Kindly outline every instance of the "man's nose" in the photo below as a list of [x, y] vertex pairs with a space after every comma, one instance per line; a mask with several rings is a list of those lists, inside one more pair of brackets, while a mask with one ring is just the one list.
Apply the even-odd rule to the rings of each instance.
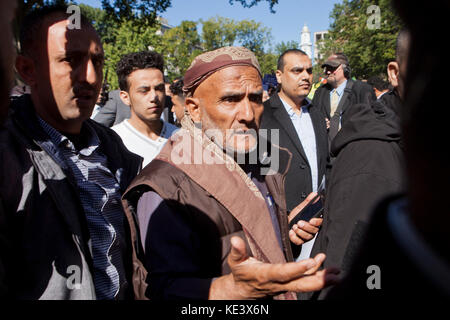
[[252, 107], [252, 105], [249, 99], [247, 98], [246, 98], [242, 100], [239, 106], [238, 117], [237, 117], [239, 121], [241, 121], [250, 122], [254, 120], [254, 111]]
[[149, 100], [152, 102], [154, 102], [157, 98], [156, 90], [153, 88], [152, 88], [149, 93]]
[[102, 73], [96, 69], [96, 67], [91, 59], [88, 59], [85, 65], [84, 72], [82, 72], [83, 77], [86, 82], [92, 85], [97, 83], [97, 82], [102, 79], [98, 79], [102, 76], [98, 76]]

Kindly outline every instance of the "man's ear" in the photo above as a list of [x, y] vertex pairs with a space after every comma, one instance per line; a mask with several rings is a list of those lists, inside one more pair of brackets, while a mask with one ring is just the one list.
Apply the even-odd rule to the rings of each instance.
[[124, 104], [125, 104], [131, 107], [131, 103], [130, 98], [128, 92], [121, 90], [120, 93], [120, 97]]
[[189, 113], [191, 117], [194, 122], [201, 122], [201, 117], [200, 100], [197, 98], [191, 97], [187, 97], [185, 101], [185, 107]]
[[15, 66], [18, 73], [24, 82], [32, 88], [34, 87], [37, 81], [36, 80], [36, 70], [34, 61], [30, 58], [22, 55], [18, 55], [16, 58]]
[[280, 70], [276, 70], [276, 74], [275, 72], [276, 78], [278, 83], [282, 83], [281, 82], [282, 71]]
[[395, 88], [397, 88], [399, 84], [399, 67], [398, 63], [394, 61], [395, 62], [390, 62], [387, 67], [388, 78], [391, 85]]

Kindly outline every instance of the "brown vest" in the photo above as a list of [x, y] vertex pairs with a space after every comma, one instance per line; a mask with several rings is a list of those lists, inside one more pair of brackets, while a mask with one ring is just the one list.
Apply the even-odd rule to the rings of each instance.
[[[248, 252], [258, 260], [271, 263], [282, 263], [293, 260], [288, 233], [288, 225], [284, 192], [284, 179], [289, 163], [282, 174], [277, 173], [265, 176], [266, 185], [274, 200], [281, 233], [283, 250], [279, 245], [265, 200], [257, 188], [237, 164], [228, 158], [221, 162], [224, 153], [217, 151], [217, 146], [209, 141], [201, 141], [186, 130], [179, 130], [166, 144], [160, 153], [132, 182], [124, 196], [124, 207], [131, 212], [135, 213], [137, 202], [144, 192], [152, 190], [159, 194], [175, 210], [188, 210], [189, 218], [193, 225], [208, 233], [212, 245], [216, 242], [223, 249], [215, 261], [210, 261], [211, 268], [216, 268], [213, 272], [215, 277], [229, 273], [230, 269], [227, 263], [227, 257], [231, 249], [230, 238], [236, 234], [246, 241]], [[289, 293], [277, 297], [281, 299], [294, 299], [296, 294]], [[290, 152], [285, 149], [278, 152]]]

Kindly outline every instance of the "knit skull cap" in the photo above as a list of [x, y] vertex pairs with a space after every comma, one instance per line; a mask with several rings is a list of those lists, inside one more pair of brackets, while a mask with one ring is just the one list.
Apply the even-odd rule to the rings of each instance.
[[197, 86], [213, 73], [221, 69], [231, 66], [237, 65], [250, 66], [256, 68], [261, 77], [261, 72], [259, 64], [256, 57], [253, 52], [243, 47], [228, 46], [204, 53], [195, 58], [185, 73], [183, 91], [186, 93], [194, 91]]

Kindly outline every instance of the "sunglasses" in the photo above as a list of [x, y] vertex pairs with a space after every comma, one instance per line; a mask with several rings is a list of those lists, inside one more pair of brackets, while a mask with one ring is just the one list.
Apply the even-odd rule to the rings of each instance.
[[324, 67], [324, 71], [325, 73], [329, 71], [332, 73], [337, 70], [340, 66], [340, 65], [336, 67], [328, 66], [328, 65]]

